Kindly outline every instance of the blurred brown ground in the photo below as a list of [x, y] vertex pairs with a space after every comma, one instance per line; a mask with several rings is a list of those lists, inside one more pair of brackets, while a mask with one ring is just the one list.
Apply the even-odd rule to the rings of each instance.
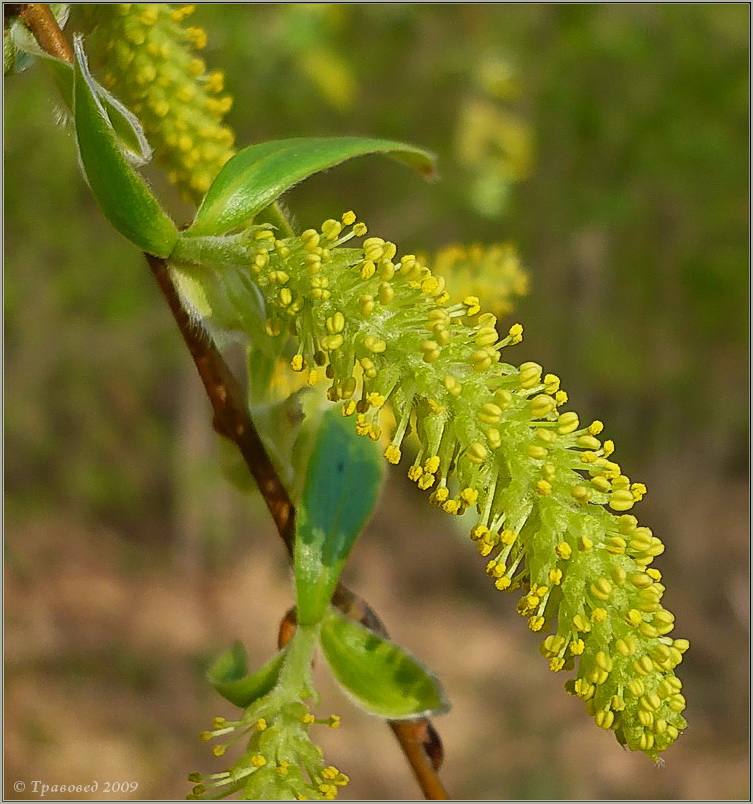
[[[665, 571], [668, 606], [677, 613], [678, 634], [691, 638], [692, 647], [682, 668], [690, 728], [667, 754], [664, 768], [653, 767], [648, 758], [621, 750], [611, 734], [599, 731], [537, 653], [535, 638], [514, 611], [514, 600], [488, 587], [473, 548], [448, 528], [447, 518], [428, 509], [410, 486], [393, 476], [378, 514], [350, 560], [349, 582], [381, 613], [393, 636], [440, 675], [453, 709], [435, 721], [445, 745], [446, 763], [441, 777], [456, 798], [651, 799], [745, 799], [749, 797], [747, 734], [747, 568], [745, 519], [747, 488], [742, 482], [672, 507], [674, 522], [665, 537], [673, 559], [657, 562]], [[173, 550], [130, 544], [124, 534], [101, 529], [86, 530], [62, 517], [26, 522], [10, 519], [5, 527], [11, 556], [6, 565], [6, 798], [14, 798], [14, 780], [68, 783], [138, 781], [138, 798], [179, 798], [187, 791], [186, 772], [220, 765], [196, 736], [217, 715], [231, 712], [202, 679], [202, 666], [237, 637], [248, 646], [252, 666], [265, 660], [274, 649], [277, 622], [292, 600], [289, 574], [268, 522], [261, 516], [242, 527], [253, 548], [240, 549], [214, 574], [180, 565]], [[383, 799], [421, 798], [385, 725], [353, 709], [322, 672], [322, 713], [337, 712], [344, 718], [341, 730], [322, 734], [326, 758], [352, 775], [349, 797]], [[687, 539], [688, 532], [710, 534], [706, 540]]]

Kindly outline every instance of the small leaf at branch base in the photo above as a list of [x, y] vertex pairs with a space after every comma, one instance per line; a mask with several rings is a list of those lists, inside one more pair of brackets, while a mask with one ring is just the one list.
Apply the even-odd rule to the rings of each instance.
[[407, 144], [386, 140], [356, 137], [335, 138], [296, 138], [267, 142], [251, 146], [239, 152], [226, 163], [207, 192], [193, 223], [186, 233], [194, 236], [223, 234], [249, 221], [293, 186], [312, 175], [332, 167], [356, 156], [379, 153], [412, 166], [428, 177], [433, 177], [433, 156], [427, 151]]
[[425, 715], [442, 713], [448, 710], [449, 706], [435, 677], [406, 651], [354, 621], [331, 609], [323, 620], [320, 635], [320, 645], [333, 673], [346, 692], [369, 713], [392, 720], [410, 719]]
[[238, 707], [245, 708], [259, 698], [271, 691], [277, 683], [287, 649], [281, 650], [275, 657], [255, 673], [248, 673], [246, 652], [241, 642], [236, 642], [230, 650], [220, 656], [214, 663], [208, 673], [208, 679], [218, 693], [227, 700]]
[[159, 257], [168, 257], [178, 238], [177, 228], [164, 211], [143, 180], [133, 169], [119, 147], [115, 132], [88, 70], [80, 36], [74, 39], [75, 54], [73, 104], [77, 139], [81, 161], [92, 192], [104, 214], [117, 231], [144, 251]]

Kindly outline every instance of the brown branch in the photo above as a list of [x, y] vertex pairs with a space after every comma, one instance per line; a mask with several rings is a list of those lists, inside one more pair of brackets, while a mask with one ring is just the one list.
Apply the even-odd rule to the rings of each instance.
[[[214, 412], [213, 425], [216, 431], [236, 444], [259, 488], [289, 555], [293, 556], [295, 536], [295, 508], [268, 455], [249, 413], [244, 392], [216, 346], [201, 328], [192, 323], [181, 303], [171, 278], [166, 260], [145, 253], [146, 259], [189, 351], [205, 388]], [[387, 721], [413, 770], [425, 798], [431, 800], [447, 800], [448, 796], [437, 774], [443, 758], [441, 741], [427, 717], [408, 721]], [[51, 55], [69, 62], [73, 62], [73, 53], [47, 4], [22, 4], [18, 14], [32, 32], [42, 48]], [[372, 608], [361, 598], [340, 583], [333, 598], [333, 603], [342, 611], [383, 636], [387, 636], [386, 629]], [[289, 640], [295, 627], [293, 614], [289, 613], [282, 622], [280, 640]]]
[[73, 63], [73, 52], [70, 45], [63, 34], [48, 4], [20, 4], [18, 13], [21, 19], [33, 33], [38, 43], [43, 50], [56, 58]]
[[250, 416], [243, 391], [217, 348], [201, 328], [192, 323], [181, 304], [164, 259], [145, 254], [147, 261], [193, 359], [212, 406], [214, 414], [213, 426], [216, 431], [236, 444], [258, 486], [288, 552], [292, 557], [294, 545], [294, 506], [271, 461]]

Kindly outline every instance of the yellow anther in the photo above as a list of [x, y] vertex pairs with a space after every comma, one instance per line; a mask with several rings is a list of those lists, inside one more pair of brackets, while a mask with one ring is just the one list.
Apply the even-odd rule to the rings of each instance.
[[503, 545], [507, 546], [511, 546], [515, 542], [517, 538], [517, 534], [513, 531], [508, 529], [504, 529], [500, 534], [500, 541]]
[[333, 219], [329, 219], [324, 221], [321, 227], [322, 234], [329, 240], [335, 240], [341, 234], [344, 225], [339, 221]]
[[605, 601], [609, 598], [612, 592], [612, 585], [609, 580], [601, 576], [598, 580], [591, 585], [590, 590], [592, 595], [600, 600]]
[[630, 535], [636, 530], [638, 521], [634, 516], [625, 514], [618, 518], [618, 527], [620, 532], [624, 535]]
[[594, 659], [598, 667], [599, 667], [606, 672], [612, 672], [613, 664], [611, 659], [606, 652], [602, 651], [598, 651], [595, 656]]
[[538, 460], [544, 460], [548, 457], [549, 451], [543, 446], [535, 444], [528, 444], [525, 448], [526, 454], [533, 459]]
[[519, 375], [519, 383], [522, 388], [531, 388], [540, 384], [541, 379], [542, 367], [538, 364], [534, 362], [525, 362], [520, 366]]
[[590, 435], [586, 434], [579, 437], [576, 442], [579, 447], [590, 450], [599, 450], [601, 447], [601, 442], [597, 439]]
[[268, 726], [266, 719], [260, 717], [255, 723], [255, 728], [261, 732], [266, 730]]
[[609, 507], [616, 511], [626, 511], [631, 509], [635, 503], [635, 499], [629, 490], [623, 489], [618, 489], [611, 494], [609, 501]]
[[540, 495], [545, 496], [551, 495], [552, 491], [552, 487], [551, 483], [546, 480], [540, 479], [542, 480], [537, 481], [535, 489], [536, 493]]
[[369, 334], [364, 339], [363, 343], [365, 348], [372, 352], [377, 354], [382, 353], [386, 350], [386, 345], [385, 341]]
[[591, 486], [599, 492], [604, 493], [608, 493], [611, 489], [611, 485], [610, 481], [605, 478], [601, 476], [597, 476], [591, 479]]
[[628, 683], [628, 688], [632, 695], [638, 698], [645, 694], [645, 686], [642, 680], [638, 679], [633, 679]]
[[659, 634], [658, 629], [649, 623], [645, 622], [640, 625], [639, 630], [642, 635], [650, 639], [656, 638]]
[[473, 316], [480, 312], [480, 300], [475, 296], [468, 296], [462, 300], [467, 309], [467, 315]]
[[646, 675], [650, 673], [655, 669], [652, 659], [648, 656], [646, 654], [633, 663], [634, 671], [641, 675]]
[[262, 754], [256, 754], [251, 757], [250, 761], [253, 766], [258, 768], [263, 767], [267, 764], [267, 760]]
[[602, 608], [594, 608], [591, 613], [591, 617], [594, 622], [603, 623], [608, 619], [608, 614], [606, 610]]
[[469, 507], [473, 505], [477, 502], [478, 498], [478, 491], [474, 489], [468, 488], [464, 488], [461, 492], [459, 496], [464, 505]]
[[511, 326], [509, 330], [508, 335], [510, 339], [511, 344], [516, 344], [521, 342], [523, 338], [523, 329], [522, 325], [516, 323]]
[[344, 337], [340, 334], [335, 334], [322, 337], [320, 341], [322, 349], [329, 351], [333, 351], [338, 349], [344, 344]]
[[555, 401], [552, 397], [545, 394], [539, 394], [530, 401], [530, 407], [533, 418], [545, 418], [555, 410]]
[[367, 233], [367, 227], [365, 223], [361, 222], [357, 222], [353, 227], [353, 232], [357, 237], [361, 237]]
[[501, 419], [503, 411], [499, 406], [493, 403], [485, 403], [481, 408], [477, 416], [479, 421], [485, 424], [497, 424]]
[[561, 542], [556, 546], [555, 551], [557, 555], [560, 559], [566, 560], [570, 558], [572, 554], [572, 549], [568, 543], [564, 542]]
[[188, 42], [193, 45], [196, 49], [201, 50], [207, 45], [207, 37], [206, 33], [203, 29], [195, 27], [189, 27], [184, 30], [184, 34]]
[[611, 572], [612, 578], [615, 584], [622, 587], [625, 583], [627, 578], [627, 574], [623, 567], [619, 566], [613, 566]]
[[495, 586], [498, 590], [503, 591], [507, 589], [511, 586], [511, 581], [507, 576], [500, 578], [495, 582]]
[[574, 690], [576, 695], [583, 700], [588, 700], [592, 698], [595, 692], [595, 687], [583, 678], [575, 679], [574, 686]]
[[614, 722], [615, 716], [613, 711], [609, 710], [601, 710], [597, 711], [594, 719], [597, 726], [605, 730], [607, 730], [611, 728]]
[[602, 432], [604, 424], [599, 420], [595, 420], [590, 426], [589, 424], [588, 430], [591, 435], [597, 435]]
[[641, 624], [643, 620], [641, 612], [635, 609], [630, 609], [625, 616], [627, 623], [633, 627], [637, 627]]
[[551, 569], [548, 573], [548, 582], [552, 585], [560, 585], [563, 577], [563, 573], [561, 569]]
[[514, 398], [512, 393], [504, 388], [494, 393], [494, 399], [498, 406], [503, 410], [508, 409]]
[[590, 500], [593, 494], [592, 490], [583, 485], [577, 485], [572, 487], [570, 492], [572, 497], [579, 502], [586, 503]]
[[386, 449], [384, 453], [384, 457], [392, 464], [398, 464], [401, 458], [401, 453], [400, 449], [396, 445], [390, 444]]
[[534, 632], [538, 632], [542, 630], [545, 624], [545, 619], [541, 616], [531, 616], [528, 622], [528, 626], [530, 630]]
[[426, 340], [421, 343], [420, 347], [423, 353], [423, 360], [428, 363], [435, 362], [440, 356], [440, 351], [439, 346], [435, 340]]
[[439, 456], [433, 456], [425, 461], [424, 466], [425, 471], [433, 473], [436, 473], [439, 468], [440, 464], [440, 460]]
[[492, 326], [488, 326], [486, 327], [482, 327], [476, 332], [475, 341], [479, 346], [490, 346], [496, 343], [498, 339], [498, 335], [496, 329]]
[[[460, 502], [454, 499], [450, 499], [443, 503], [442, 507], [445, 512], [452, 515], [456, 515], [460, 513], [461, 506]], [[488, 546], [491, 548], [491, 545]]]
[[380, 303], [385, 306], [390, 304], [394, 299], [395, 293], [393, 287], [387, 282], [383, 282], [379, 284], [378, 294]]
[[586, 535], [584, 534], [579, 537], [578, 544], [578, 549], [582, 552], [586, 552], [590, 551], [593, 547], [593, 541]]
[[365, 260], [361, 265], [360, 275], [362, 279], [367, 280], [374, 276], [376, 272], [376, 267], [375, 263], [371, 260]]
[[302, 371], [305, 367], [305, 362], [302, 355], [296, 353], [291, 360], [291, 367], [294, 371], [298, 372]]
[[467, 459], [473, 463], [481, 465], [487, 457], [488, 452], [485, 446], [479, 442], [475, 441], [469, 446], [466, 452]]
[[572, 655], [583, 655], [585, 648], [585, 642], [581, 639], [576, 639], [571, 642], [569, 646], [569, 650]]

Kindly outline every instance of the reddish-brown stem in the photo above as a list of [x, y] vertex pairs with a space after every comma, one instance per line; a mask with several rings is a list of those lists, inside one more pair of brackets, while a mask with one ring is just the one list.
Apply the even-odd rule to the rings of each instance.
[[64, 61], [73, 62], [73, 52], [70, 45], [64, 36], [48, 4], [20, 4], [18, 13], [21, 19], [33, 33], [41, 48], [51, 55]]
[[[180, 301], [165, 260], [145, 253], [149, 266], [174, 318], [203, 383], [214, 413], [213, 424], [216, 431], [237, 445], [265, 501], [289, 555], [293, 556], [295, 533], [295, 508], [267, 453], [250, 416], [243, 391], [218, 349], [202, 329], [191, 322]], [[427, 718], [421, 718], [410, 721], [390, 721], [390, 726], [413, 770], [424, 797], [430, 800], [447, 800], [448, 796], [436, 774], [443, 760], [441, 741]], [[47, 4], [20, 4], [18, 14], [33, 33], [40, 46], [49, 54], [69, 62], [73, 61], [72, 50]], [[332, 602], [342, 611], [385, 637], [387, 632], [379, 618], [367, 603], [344, 586], [339, 584]], [[288, 613], [281, 627], [280, 642], [287, 642], [295, 628], [294, 614]]]

